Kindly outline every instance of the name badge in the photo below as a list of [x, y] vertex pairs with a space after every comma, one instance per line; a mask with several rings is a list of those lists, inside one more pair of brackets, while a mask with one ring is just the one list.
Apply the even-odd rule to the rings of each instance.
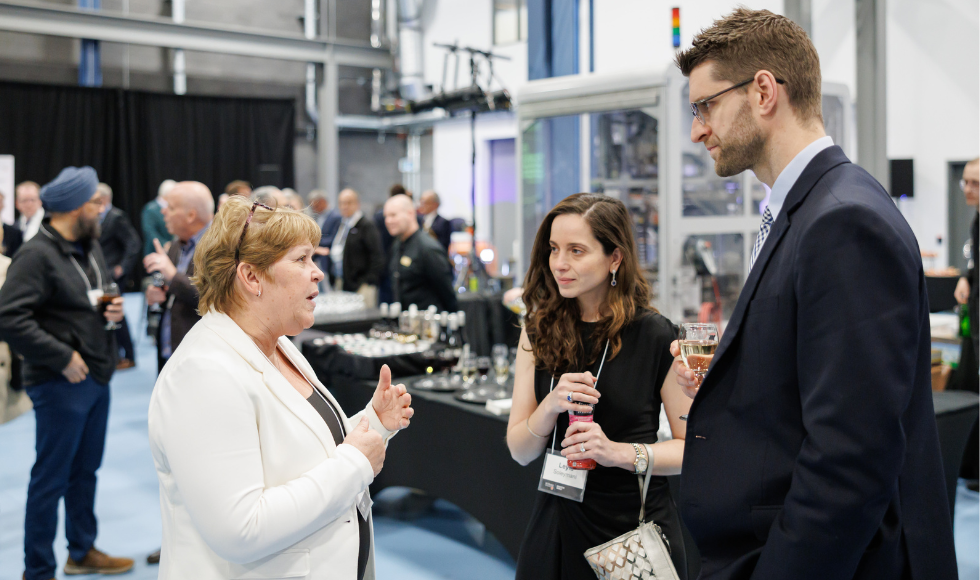
[[360, 494], [356, 505], [359, 512], [364, 520], [368, 520], [370, 516], [371, 508], [373, 504], [373, 501], [368, 491], [366, 490]]
[[408, 256], [402, 256], [400, 260], [400, 264], [405, 267], [409, 267], [412, 263], [412, 259]]
[[87, 291], [88, 298], [91, 306], [94, 308], [98, 306], [101, 299], [104, 294], [102, 289], [93, 289]]
[[583, 502], [588, 470], [580, 470], [569, 467], [567, 458], [552, 449], [547, 449], [538, 488], [539, 491], [579, 502]]

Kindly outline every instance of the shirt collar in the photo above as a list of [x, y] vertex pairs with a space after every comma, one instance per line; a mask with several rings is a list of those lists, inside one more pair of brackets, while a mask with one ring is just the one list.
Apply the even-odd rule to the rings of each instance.
[[185, 244], [184, 248], [191, 248], [196, 247], [196, 245], [201, 239], [212, 223], [210, 222], [202, 228], [188, 240]]
[[104, 223], [104, 221], [107, 215], [112, 208], [113, 207], [111, 203], [107, 204], [106, 203], [105, 209], [101, 212], [100, 217], [100, 223]]
[[814, 141], [797, 154], [779, 175], [773, 185], [769, 198], [769, 208], [774, 221], [778, 216], [789, 192], [792, 188], [804, 170], [818, 153], [834, 145], [832, 138], [828, 135]]
[[361, 210], [357, 210], [351, 217], [346, 219], [345, 221], [348, 228], [352, 227], [355, 224], [363, 217], [363, 213]]

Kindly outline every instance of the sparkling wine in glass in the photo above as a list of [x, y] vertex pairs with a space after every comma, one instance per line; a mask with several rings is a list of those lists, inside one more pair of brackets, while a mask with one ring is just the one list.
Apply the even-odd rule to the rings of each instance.
[[680, 326], [679, 345], [682, 358], [686, 366], [698, 376], [699, 380], [703, 380], [708, 370], [711, 360], [718, 345], [718, 333], [717, 326], [712, 323], [685, 323]]
[[463, 358], [461, 362], [461, 374], [464, 382], [469, 386], [475, 384], [477, 372], [477, 357], [470, 355]]
[[[710, 323], [683, 323], [680, 327], [678, 343], [682, 359], [687, 367], [695, 373], [700, 383], [707, 374], [712, 358], [719, 342], [717, 325]], [[683, 420], [687, 420], [688, 416], [686, 414], [679, 417]]]

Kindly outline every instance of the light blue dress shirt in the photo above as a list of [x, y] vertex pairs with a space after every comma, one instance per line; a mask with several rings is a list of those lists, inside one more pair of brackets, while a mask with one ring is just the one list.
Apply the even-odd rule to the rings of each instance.
[[789, 192], [795, 184], [806, 167], [813, 159], [820, 152], [834, 145], [831, 136], [825, 136], [814, 141], [794, 157], [778, 176], [772, 187], [768, 205], [774, 222], [778, 216]]

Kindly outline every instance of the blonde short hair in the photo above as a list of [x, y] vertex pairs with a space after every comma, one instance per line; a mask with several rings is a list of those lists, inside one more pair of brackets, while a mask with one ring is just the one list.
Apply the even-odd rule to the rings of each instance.
[[260, 206], [256, 207], [244, 239], [238, 244], [254, 202], [240, 196], [231, 196], [218, 213], [198, 245], [194, 255], [195, 274], [192, 280], [199, 292], [199, 312], [203, 314], [212, 309], [225, 313], [246, 305], [235, 289], [235, 281], [237, 277], [236, 248], [239, 249], [239, 262], [250, 264], [263, 278], [274, 280], [270, 268], [298, 244], [309, 243], [315, 247], [319, 245], [321, 232], [315, 221], [301, 212], [281, 208], [271, 211]]

